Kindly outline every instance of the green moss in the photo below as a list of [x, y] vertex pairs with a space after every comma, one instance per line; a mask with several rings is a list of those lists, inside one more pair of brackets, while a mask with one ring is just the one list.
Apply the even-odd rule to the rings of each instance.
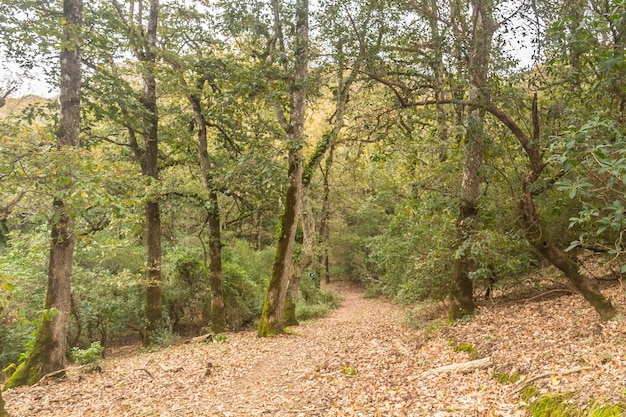
[[455, 344], [454, 340], [450, 340], [449, 345], [453, 346], [453, 350], [456, 352], [464, 352], [468, 354], [468, 355], [471, 359], [475, 359], [479, 358], [478, 350], [477, 349], [474, 345], [467, 343], [463, 343]]
[[50, 368], [50, 371], [62, 369], [64, 364], [55, 364], [49, 363], [48, 357], [48, 353], [52, 351], [54, 342], [52, 336], [50, 327], [51, 323], [51, 317], [48, 317], [44, 314], [37, 332], [37, 336], [31, 352], [29, 352], [25, 361], [20, 364], [5, 384], [4, 390], [25, 385], [33, 385], [39, 381], [46, 372], [46, 367]]
[[296, 303], [292, 299], [289, 295], [286, 300], [285, 305], [283, 312], [283, 326], [291, 326], [300, 325], [296, 315]]
[[4, 404], [5, 404], [0, 392], [0, 417], [8, 417], [8, 414], [5, 409]]
[[511, 374], [509, 374], [505, 372], [495, 372], [493, 376], [499, 383], [506, 384], [512, 384], [517, 382], [521, 379], [521, 375], [520, 374], [516, 372]]
[[275, 325], [271, 323], [268, 319], [269, 315], [269, 302], [266, 298], [263, 308], [261, 318], [259, 324], [257, 335], [259, 337], [268, 337], [276, 335], [281, 333], [283, 329], [277, 329]]

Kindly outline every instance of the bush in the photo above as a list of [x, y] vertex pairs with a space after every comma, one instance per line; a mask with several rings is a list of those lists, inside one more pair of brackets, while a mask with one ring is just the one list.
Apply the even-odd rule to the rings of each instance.
[[87, 366], [91, 369], [95, 369], [99, 368], [99, 361], [104, 351], [104, 349], [99, 342], [93, 342], [88, 349], [83, 349], [76, 347], [72, 348], [70, 354], [71, 357], [74, 362], [84, 366]]

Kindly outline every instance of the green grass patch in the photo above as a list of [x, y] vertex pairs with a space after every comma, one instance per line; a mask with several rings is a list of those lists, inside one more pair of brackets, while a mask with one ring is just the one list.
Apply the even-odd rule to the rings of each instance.
[[626, 412], [626, 404], [603, 404], [599, 401], [593, 401], [582, 408], [573, 401], [575, 392], [571, 391], [563, 394], [546, 394], [538, 397], [539, 392], [537, 388], [531, 385], [526, 387], [521, 393], [522, 398], [528, 405], [533, 417], [623, 417]]

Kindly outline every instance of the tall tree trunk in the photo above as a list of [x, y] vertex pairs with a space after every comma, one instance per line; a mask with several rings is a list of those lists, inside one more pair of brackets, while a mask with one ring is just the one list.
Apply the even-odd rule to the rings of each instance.
[[[3, 399], [1, 394], [2, 390], [0, 388], [0, 417], [9, 417], [7, 412], [5, 409], [5, 403]], [[4, 106], [6, 102], [5, 100], [6, 98], [12, 91], [10, 91], [4, 94], [0, 99], [0, 108]], [[1, 312], [1, 307], [0, 310]]]
[[[51, 232], [47, 290], [44, 307], [47, 312], [41, 317], [33, 349], [7, 382], [5, 388], [34, 384], [46, 374], [64, 368], [67, 363], [66, 353], [71, 307], [71, 277], [75, 239], [74, 232], [74, 220], [72, 211], [61, 197], [56, 197], [53, 202], [53, 215], [51, 221]], [[60, 169], [61, 175], [66, 176], [69, 184], [60, 187], [59, 191], [66, 193], [74, 184], [73, 160], [73, 150], [79, 146], [80, 120], [80, 96], [81, 76], [80, 53], [80, 35], [83, 6], [82, 0], [63, 0], [64, 24], [60, 55], [60, 119], [57, 134], [57, 146], [60, 154], [67, 153], [68, 160], [65, 169]]]
[[[202, 113], [201, 102], [195, 94], [189, 94], [188, 98], [192, 107], [196, 124], [198, 128], [198, 155], [203, 185], [209, 194], [209, 206], [208, 215], [210, 259], [209, 269], [210, 273], [211, 309], [211, 330], [215, 333], [221, 333], [226, 330], [225, 307], [223, 292], [223, 286], [221, 242], [221, 228], [220, 223], [221, 217], [217, 192], [214, 186], [211, 174], [211, 169], [208, 152], [207, 131], [207, 123]], [[203, 81], [197, 86], [200, 91], [203, 87]]]
[[[0, 417], [9, 417], [9, 413], [4, 409], [4, 401], [2, 398], [2, 390], [0, 390]], [[0, 101], [0, 107], [3, 107], [5, 103], [4, 99], [5, 99], [6, 96], [1, 98]], [[2, 310], [1, 308], [0, 311]]]
[[318, 275], [321, 283], [322, 277], [326, 284], [330, 284], [329, 256], [329, 250], [330, 230], [329, 226], [330, 208], [330, 187], [332, 168], [334, 157], [335, 143], [333, 142], [329, 148], [328, 155], [326, 159], [324, 176], [323, 181], [323, 191], [322, 206], [320, 215], [319, 238], [319, 248], [320, 257], [319, 261], [320, 267]]
[[[159, 5], [158, 0], [151, 0], [144, 49], [142, 56], [144, 92], [141, 101], [144, 108], [144, 116], [143, 120], [144, 130], [143, 135], [145, 152], [144, 157], [144, 175], [158, 184], [159, 179], [158, 156], [158, 115], [155, 66], [156, 62], [156, 46]], [[143, 347], [152, 346], [154, 332], [161, 328], [163, 323], [162, 314], [162, 299], [161, 276], [162, 260], [160, 206], [158, 193], [147, 196], [145, 205], [147, 260], [147, 267], [146, 278], [147, 282], [145, 312], [146, 327], [143, 336]]]
[[[479, 216], [479, 203], [481, 179], [480, 171], [482, 164], [482, 157], [484, 150], [484, 134], [483, 130], [484, 110], [481, 106], [471, 107], [468, 118], [466, 139], [464, 147], [464, 156], [462, 177], [460, 210], [457, 222], [457, 231], [460, 246], [454, 263], [451, 311], [451, 317], [457, 319], [474, 312], [473, 285], [470, 275], [476, 268], [469, 252], [469, 243], [476, 230]], [[472, 19], [474, 24], [473, 43], [469, 66], [470, 83], [469, 102], [483, 102], [487, 97], [486, 85], [487, 81], [491, 44], [495, 25], [493, 21], [491, 0], [473, 0], [472, 5]]]
[[[288, 186], [286, 194], [285, 208], [280, 220], [279, 230], [275, 257], [267, 293], [263, 308], [258, 330], [258, 336], [265, 337], [283, 332], [283, 313], [285, 301], [292, 265], [292, 259], [299, 214], [299, 196], [302, 186], [303, 168], [302, 155], [303, 137], [306, 103], [308, 64], [309, 20], [309, 5], [308, 0], [298, 0], [296, 4], [296, 28], [294, 49], [295, 59], [293, 78], [290, 84], [290, 117], [287, 135], [289, 143]], [[281, 49], [284, 53], [284, 43], [280, 21], [280, 12], [277, 0], [273, 1], [276, 31]]]
[[210, 272], [211, 306], [211, 328], [214, 333], [221, 333], [226, 331], [225, 305], [223, 293], [223, 284], [221, 242], [220, 212], [217, 192], [210, 189], [209, 196], [209, 232], [210, 262], [209, 268]]
[[552, 264], [560, 270], [580, 293], [594, 308], [603, 320], [608, 320], [616, 316], [616, 311], [610, 300], [603, 296], [594, 282], [580, 272], [578, 265], [564, 252], [554, 244], [554, 241], [543, 226], [534, 202], [532, 190], [546, 164], [543, 162], [540, 149], [540, 131], [537, 98], [535, 93], [532, 105], [532, 121], [533, 131], [532, 140], [528, 137], [515, 121], [502, 111], [493, 105], [488, 105], [487, 110], [504, 124], [515, 136], [527, 155], [530, 167], [530, 171], [523, 182], [518, 205], [520, 213], [520, 223], [526, 238], [528, 242]]

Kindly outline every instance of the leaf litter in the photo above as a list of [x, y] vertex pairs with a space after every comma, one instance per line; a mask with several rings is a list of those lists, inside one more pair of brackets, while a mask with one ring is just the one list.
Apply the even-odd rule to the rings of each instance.
[[[519, 393], [529, 381], [542, 393], [574, 393], [571, 400], [584, 404], [593, 399], [614, 404], [626, 402], [626, 320], [624, 316], [625, 292], [617, 286], [604, 291], [618, 305], [621, 315], [615, 320], [603, 324], [580, 296], [572, 295], [530, 302], [503, 303], [482, 307], [472, 320], [428, 329], [412, 329], [401, 309], [383, 298], [366, 299], [353, 287], [334, 285], [334, 289], [344, 298], [342, 306], [328, 317], [294, 327], [294, 333], [259, 340], [254, 332], [231, 333], [223, 342], [178, 345], [147, 353], [136, 348], [130, 353], [113, 355], [102, 361], [101, 373], [68, 372], [65, 379], [47, 379], [34, 386], [10, 390], [2, 394], [13, 417], [76, 416], [149, 416], [172, 417], [195, 416], [237, 417], [242, 416], [292, 416], [296, 417], [383, 416], [527, 416], [529, 412]], [[483, 360], [476, 369], [433, 372], [437, 368]], [[498, 380], [497, 375], [518, 376], [519, 380]], [[465, 351], [457, 347], [461, 345], [474, 347]]]

